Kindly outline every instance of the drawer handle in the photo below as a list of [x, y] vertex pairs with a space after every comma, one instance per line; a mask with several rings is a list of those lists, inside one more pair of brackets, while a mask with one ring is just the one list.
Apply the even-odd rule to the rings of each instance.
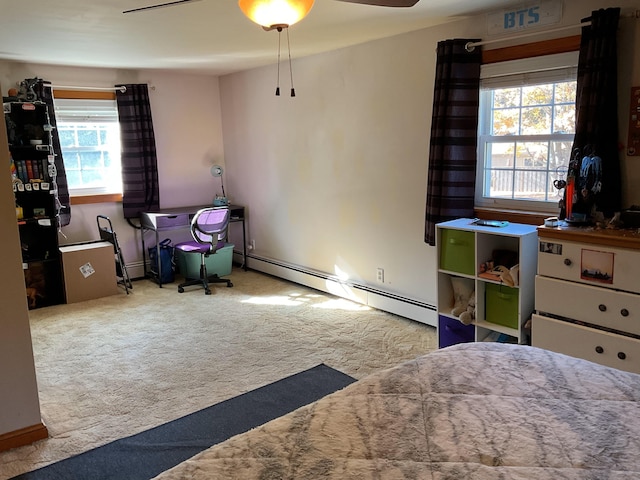
[[603, 347], [601, 346], [597, 346], [596, 345], [595, 350], [598, 354], [602, 354], [604, 351]]
[[598, 307], [601, 312], [605, 312], [607, 309], [606, 305], [602, 304], [601, 303]]
[[569, 258], [565, 258], [564, 260], [564, 264], [567, 266], [569, 266], [573, 263], [572, 262]]
[[618, 356], [619, 359], [624, 360], [626, 359], [626, 354], [623, 352], [618, 352], [617, 356]]
[[629, 311], [625, 308], [623, 308], [620, 313], [621, 313], [622, 316], [625, 317], [629, 316]]

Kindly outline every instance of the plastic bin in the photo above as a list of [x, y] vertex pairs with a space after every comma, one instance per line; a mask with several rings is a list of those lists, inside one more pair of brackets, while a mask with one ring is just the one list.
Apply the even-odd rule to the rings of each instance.
[[439, 348], [443, 348], [449, 346], [461, 343], [473, 342], [475, 338], [475, 325], [465, 325], [457, 319], [454, 319], [440, 315], [439, 317], [438, 332], [438, 342]]
[[[216, 274], [220, 277], [231, 274], [232, 266], [234, 244], [226, 243], [225, 246], [217, 250], [215, 254], [209, 255], [205, 260], [208, 275]], [[191, 279], [199, 278], [200, 274], [200, 254], [186, 253], [176, 249], [175, 254], [176, 270], [186, 278]]]
[[518, 307], [519, 291], [517, 288], [513, 288], [498, 284], [487, 284], [485, 290], [485, 321], [516, 329], [518, 328]]
[[475, 275], [475, 236], [474, 232], [451, 229], [441, 229], [440, 269], [471, 275]]

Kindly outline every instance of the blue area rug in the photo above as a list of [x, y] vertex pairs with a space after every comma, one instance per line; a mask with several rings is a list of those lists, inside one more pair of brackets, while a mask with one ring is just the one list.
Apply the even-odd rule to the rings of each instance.
[[170, 422], [132, 436], [121, 439], [31, 472], [16, 476], [13, 480], [71, 480], [80, 479], [103, 480], [147, 480], [204, 450], [231, 437], [254, 428], [341, 389], [355, 381], [352, 377], [322, 364], [317, 366]]

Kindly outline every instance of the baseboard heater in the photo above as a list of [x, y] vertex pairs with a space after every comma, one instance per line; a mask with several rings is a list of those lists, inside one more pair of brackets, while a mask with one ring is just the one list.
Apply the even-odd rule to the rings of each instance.
[[324, 272], [268, 258], [258, 256], [254, 254], [248, 255], [250, 269], [265, 273], [319, 290], [346, 299], [423, 323], [433, 326], [437, 326], [437, 308], [433, 305], [352, 281], [345, 281]]
[[126, 268], [129, 275], [130, 279], [137, 280], [145, 278], [144, 271], [144, 265], [142, 261], [134, 261], [136, 262], [126, 263]]

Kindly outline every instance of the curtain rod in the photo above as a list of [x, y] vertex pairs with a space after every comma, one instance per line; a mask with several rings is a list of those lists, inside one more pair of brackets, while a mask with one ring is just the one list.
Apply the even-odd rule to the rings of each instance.
[[473, 42], [469, 42], [465, 45], [465, 49], [469, 52], [473, 51], [476, 46], [491, 44], [506, 41], [529, 37], [543, 34], [550, 33], [583, 27], [591, 24], [591, 21], [587, 21], [578, 24], [546, 30], [533, 32], [501, 38], [499, 39], [484, 41]]
[[119, 91], [123, 93], [127, 92], [125, 86], [112, 87], [100, 87], [78, 86], [68, 86], [58, 85], [44, 84], [52, 88], [74, 90], [100, 91]]

